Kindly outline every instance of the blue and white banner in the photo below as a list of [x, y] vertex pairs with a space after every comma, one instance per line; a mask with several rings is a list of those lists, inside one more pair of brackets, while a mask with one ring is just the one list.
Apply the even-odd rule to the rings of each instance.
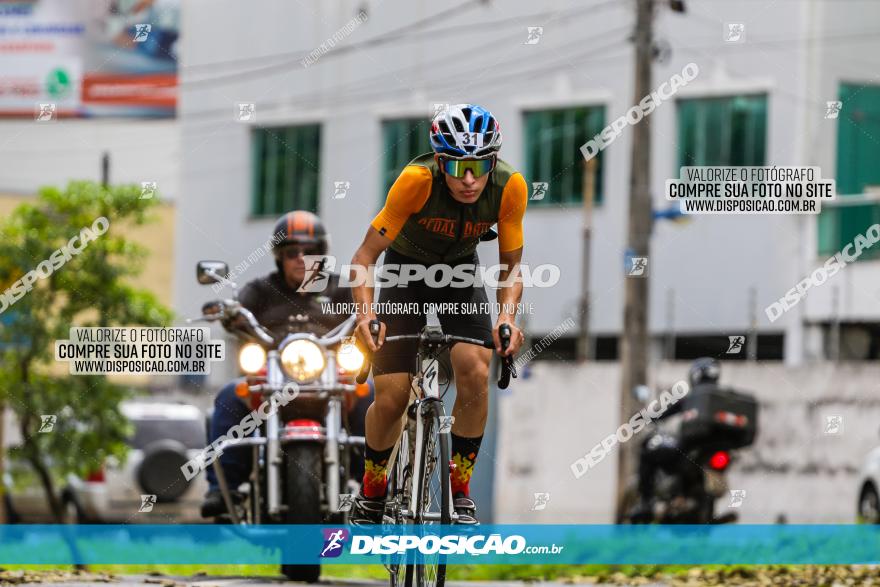
[[863, 525], [742, 525], [714, 526], [517, 525], [447, 526], [378, 526], [373, 529], [348, 526], [299, 526], [279, 525], [254, 527], [219, 525], [0, 525], [0, 564], [311, 564], [386, 564], [390, 562], [444, 561], [448, 564], [680, 564], [877, 564], [880, 560], [880, 527]]

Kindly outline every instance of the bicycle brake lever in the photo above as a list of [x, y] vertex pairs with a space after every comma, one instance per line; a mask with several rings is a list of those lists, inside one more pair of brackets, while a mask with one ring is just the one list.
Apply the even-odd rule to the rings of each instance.
[[[505, 356], [501, 358], [502, 360], [502, 370], [498, 385], [500, 389], [506, 389], [509, 383], [510, 376], [516, 377], [516, 370], [514, 365], [512, 356]], [[503, 324], [499, 326], [499, 335], [502, 351], [505, 351], [509, 346], [511, 340], [512, 332], [511, 328], [509, 324]]]
[[501, 348], [502, 352], [506, 350], [510, 344], [512, 332], [510, 326], [507, 324], [502, 324], [499, 328], [499, 336], [501, 343]]

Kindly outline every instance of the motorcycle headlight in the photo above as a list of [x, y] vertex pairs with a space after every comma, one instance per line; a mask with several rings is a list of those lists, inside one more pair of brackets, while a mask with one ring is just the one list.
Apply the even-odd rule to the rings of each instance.
[[340, 345], [337, 351], [337, 363], [343, 370], [349, 373], [354, 373], [360, 370], [364, 363], [364, 355], [355, 344], [347, 342]]
[[260, 371], [266, 365], [266, 351], [260, 345], [253, 343], [247, 343], [240, 348], [238, 359], [241, 370], [248, 374], [254, 374]]
[[326, 363], [322, 348], [308, 340], [295, 340], [286, 346], [281, 355], [282, 367], [287, 374], [298, 383], [305, 383], [316, 379], [324, 370]]

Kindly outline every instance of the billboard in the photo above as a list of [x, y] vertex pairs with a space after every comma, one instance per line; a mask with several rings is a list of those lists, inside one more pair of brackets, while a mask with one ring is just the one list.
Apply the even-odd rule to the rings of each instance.
[[0, 116], [32, 116], [42, 105], [51, 104], [58, 116], [81, 116], [174, 117], [177, 99], [177, 48], [180, 14], [179, 0], [0, 0]]

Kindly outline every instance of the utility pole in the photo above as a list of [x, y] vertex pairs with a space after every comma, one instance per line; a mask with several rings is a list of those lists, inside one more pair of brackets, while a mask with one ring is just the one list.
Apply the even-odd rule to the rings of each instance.
[[841, 349], [841, 335], [840, 312], [840, 298], [839, 287], [835, 285], [832, 290], [832, 317], [829, 330], [830, 336], [829, 354], [831, 361], [837, 363], [840, 361]]
[[747, 359], [753, 362], [757, 360], [758, 345], [757, 336], [758, 338], [757, 288], [753, 285], [749, 290], [749, 330], [746, 341]]
[[675, 292], [673, 288], [667, 288], [666, 313], [666, 321], [667, 323], [664, 350], [664, 356], [665, 360], [670, 362], [675, 360]]
[[[650, 259], [642, 276], [625, 276], [625, 301], [621, 350], [621, 403], [620, 422], [626, 422], [640, 407], [633, 393], [634, 386], [647, 384], [648, 338], [648, 277], [651, 267]], [[640, 122], [629, 129], [633, 136], [630, 176], [627, 247], [635, 257], [649, 257], [649, 243], [653, 219], [650, 186], [651, 147], [650, 143], [651, 117], [646, 115]], [[639, 104], [642, 98], [651, 92], [651, 77], [653, 37], [652, 33], [654, 0], [636, 0], [635, 63], [634, 98], [631, 104]], [[627, 482], [635, 472], [637, 459], [636, 442], [620, 443], [618, 467], [617, 519], [623, 519], [623, 497]]]
[[595, 157], [584, 161], [582, 185], [583, 208], [582, 225], [582, 278], [580, 308], [580, 332], [577, 350], [577, 359], [581, 362], [593, 359], [595, 350], [591, 343], [589, 330], [590, 294], [590, 282], [589, 278], [591, 249], [593, 206], [595, 198], [595, 192], [597, 159]]
[[103, 187], [107, 188], [109, 185], [110, 161], [110, 154], [106, 151], [102, 153], [101, 162], [101, 183]]

